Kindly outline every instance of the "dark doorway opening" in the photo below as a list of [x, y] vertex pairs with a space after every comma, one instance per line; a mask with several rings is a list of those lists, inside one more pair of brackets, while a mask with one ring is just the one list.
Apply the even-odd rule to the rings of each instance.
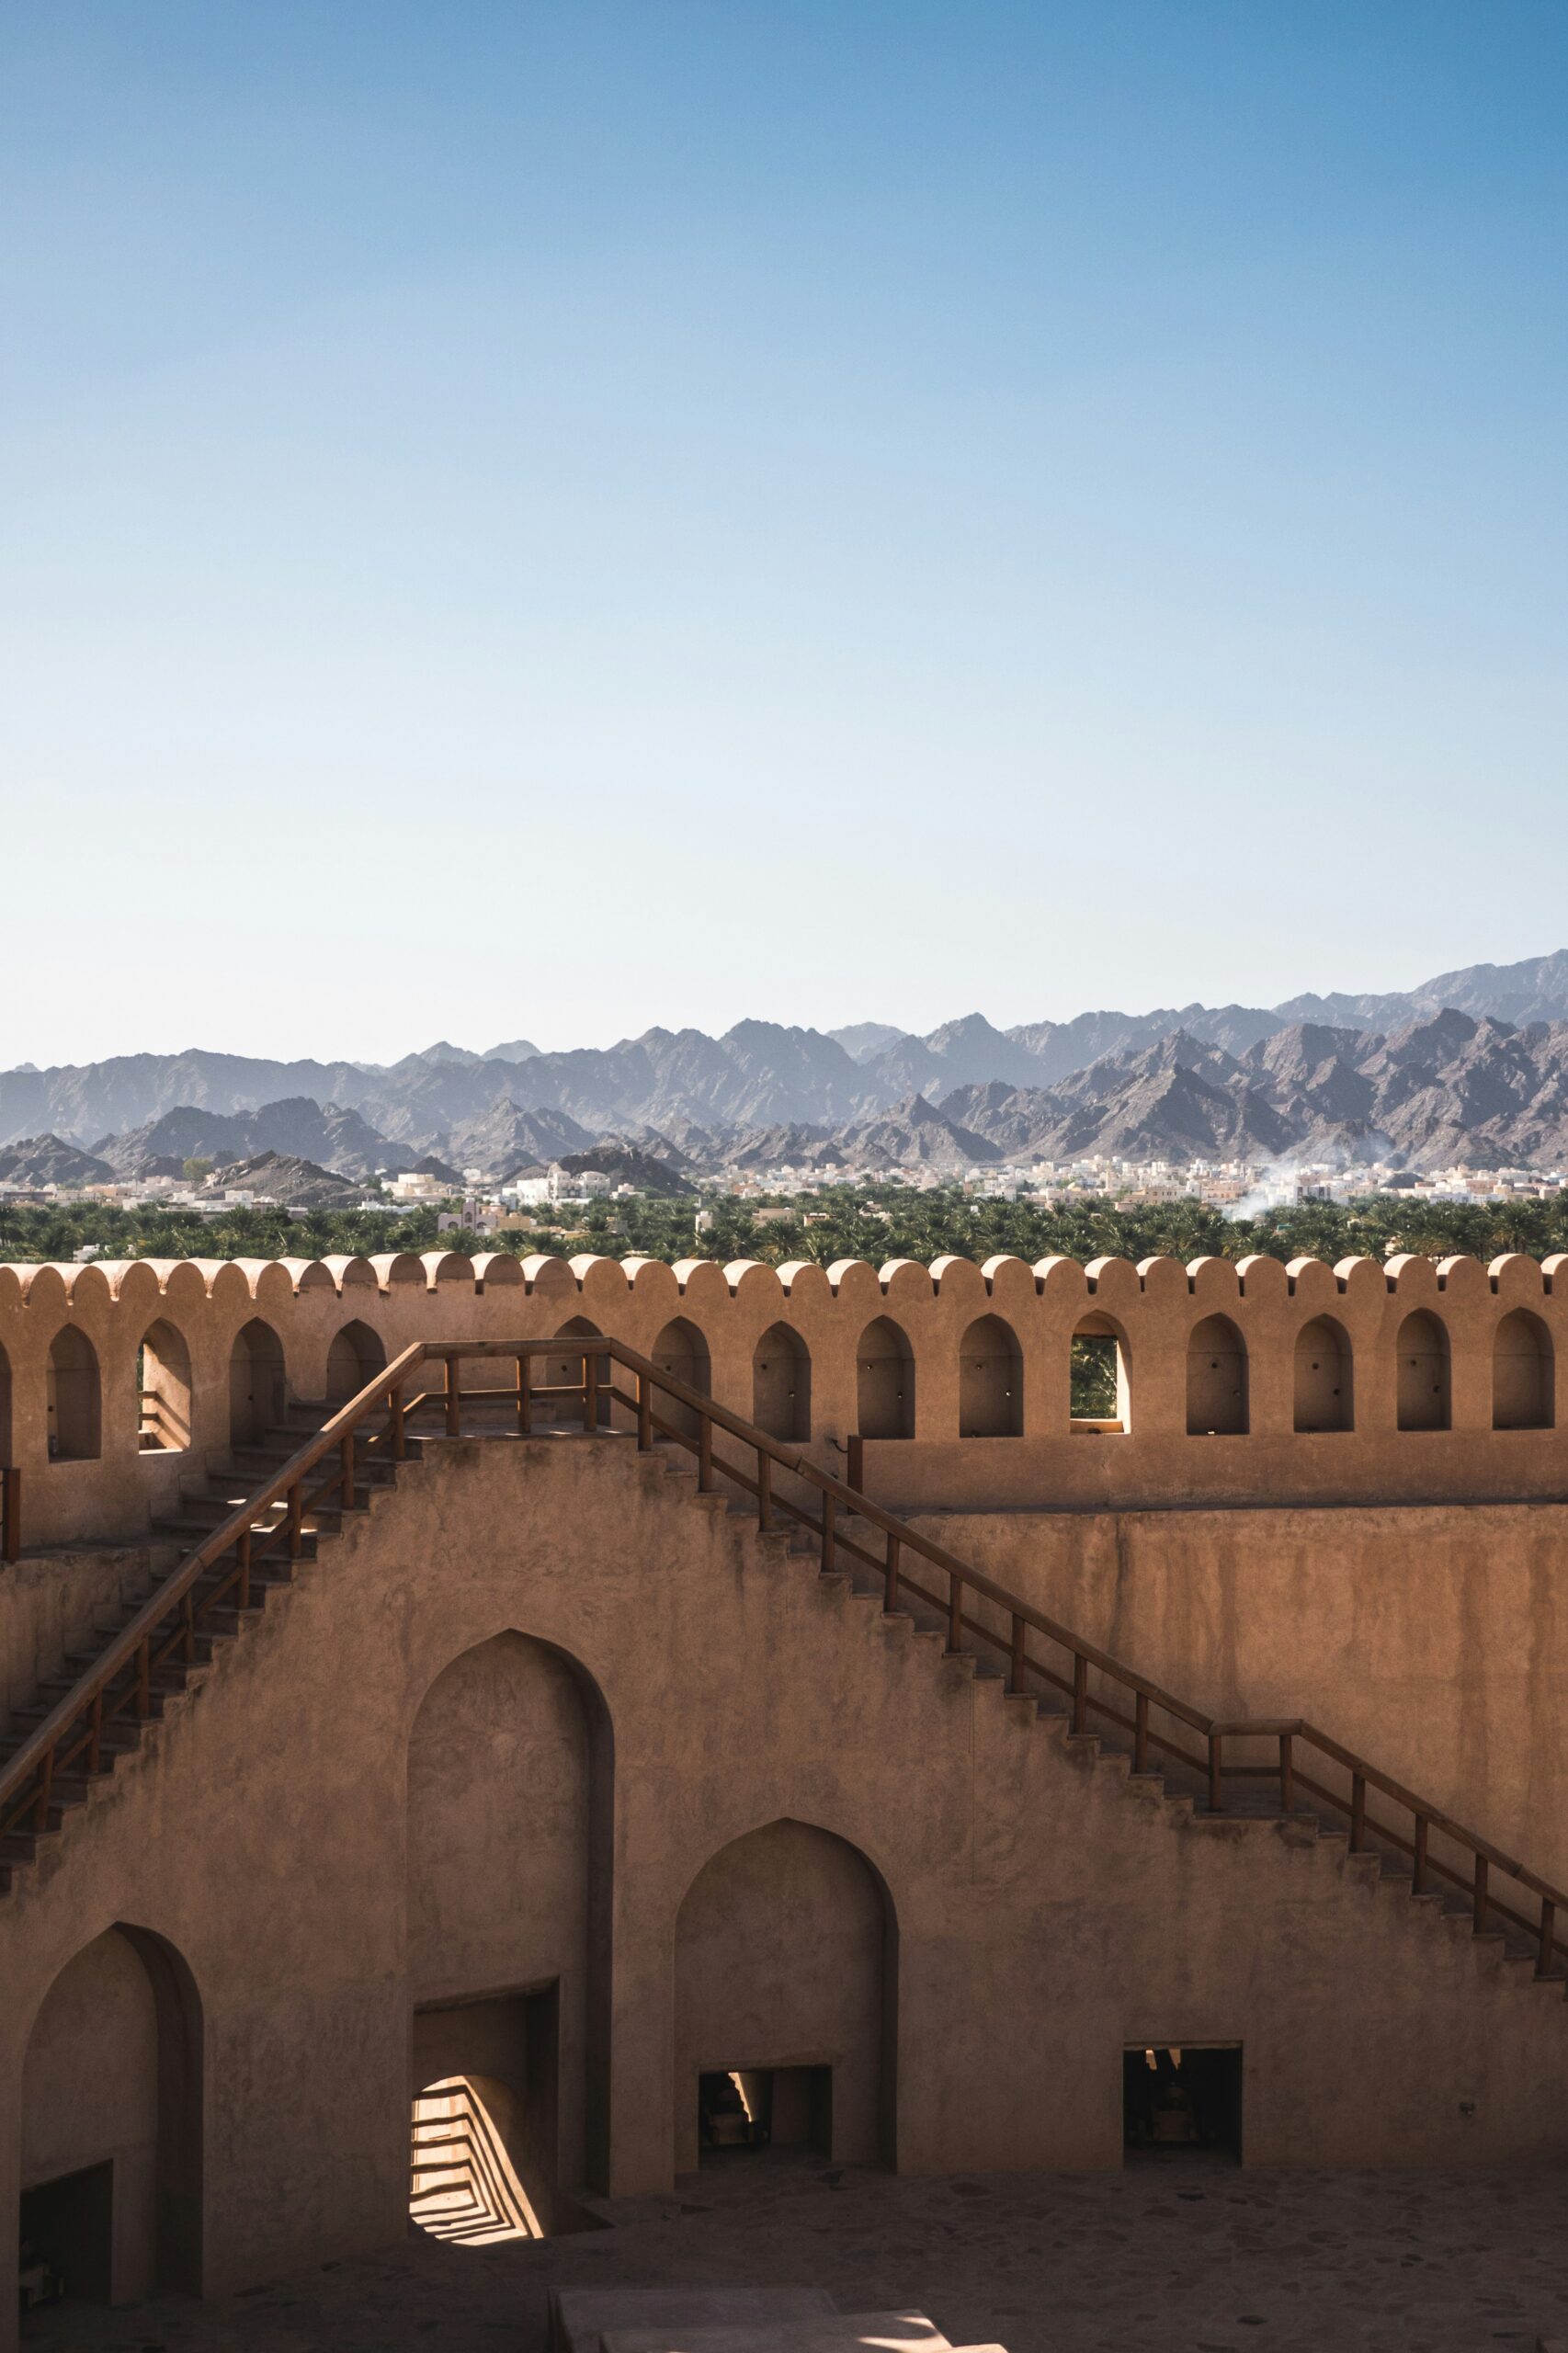
[[1124, 2150], [1127, 2157], [1171, 2163], [1202, 2155], [1239, 2164], [1242, 2156], [1242, 2048], [1238, 2045], [1137, 2046], [1123, 2052]]
[[699, 2082], [699, 2138], [701, 2161], [735, 2152], [773, 2148], [800, 2150], [828, 2157], [832, 2151], [832, 2067], [822, 2065], [756, 2070], [740, 2069], [702, 2073]]
[[23, 2191], [20, 2202], [20, 2266], [23, 2311], [66, 2300], [108, 2304], [111, 2302], [113, 2163], [107, 2161]]

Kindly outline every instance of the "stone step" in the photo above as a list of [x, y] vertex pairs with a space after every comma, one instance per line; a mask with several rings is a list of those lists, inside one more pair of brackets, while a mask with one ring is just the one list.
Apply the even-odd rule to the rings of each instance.
[[824, 2290], [808, 2286], [770, 2286], [715, 2288], [597, 2287], [551, 2289], [549, 2295], [548, 2325], [551, 2353], [600, 2353], [606, 2332], [737, 2327], [758, 2328], [835, 2314], [835, 2307]]
[[603, 2353], [953, 2353], [949, 2341], [924, 2313], [907, 2307], [897, 2311], [852, 2313], [823, 2313], [801, 2320], [743, 2324], [604, 2329], [601, 2339]]

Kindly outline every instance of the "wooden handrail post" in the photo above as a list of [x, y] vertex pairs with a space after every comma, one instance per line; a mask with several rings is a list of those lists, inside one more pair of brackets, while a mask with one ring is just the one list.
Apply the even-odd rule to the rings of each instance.
[[237, 1537], [235, 1548], [239, 1569], [237, 1607], [242, 1612], [250, 1607], [251, 1531], [247, 1528]]
[[1413, 1894], [1419, 1895], [1426, 1892], [1427, 1867], [1429, 1824], [1426, 1815], [1416, 1815], [1415, 1822], [1415, 1850], [1414, 1857]]
[[301, 1558], [303, 1548], [302, 1526], [303, 1500], [302, 1482], [295, 1481], [290, 1487], [287, 1494], [288, 1555], [291, 1562]]
[[402, 1462], [406, 1459], [405, 1409], [403, 1386], [401, 1382], [394, 1386], [390, 1397], [392, 1453], [393, 1461]]
[[1218, 1813], [1223, 1811], [1223, 1734], [1212, 1732], [1208, 1738], [1209, 1805], [1212, 1812]]
[[886, 1538], [886, 1552], [884, 1574], [884, 1611], [890, 1613], [896, 1609], [899, 1594], [901, 1546], [900, 1538], [890, 1531]]
[[847, 1484], [858, 1491], [864, 1491], [864, 1438], [862, 1434], [856, 1432], [848, 1436], [846, 1446], [847, 1462]]
[[1478, 1936], [1485, 1930], [1488, 1915], [1488, 1896], [1489, 1867], [1487, 1858], [1478, 1853], [1475, 1857], [1472, 1895], [1472, 1919], [1473, 1932]]
[[446, 1434], [452, 1438], [460, 1435], [460, 1418], [461, 1394], [460, 1381], [460, 1363], [456, 1354], [450, 1354], [446, 1358]]
[[345, 1512], [352, 1511], [356, 1506], [357, 1500], [354, 1434], [350, 1431], [344, 1435], [340, 1442], [340, 1487], [342, 1506]]
[[183, 1597], [181, 1615], [182, 1619], [182, 1647], [185, 1663], [188, 1665], [194, 1662], [195, 1653], [195, 1627], [193, 1597], [188, 1589]]
[[521, 1354], [517, 1359], [517, 1425], [519, 1435], [526, 1436], [532, 1434], [532, 1357]]
[[1139, 1692], [1135, 1699], [1135, 1718], [1133, 1773], [1141, 1775], [1147, 1771], [1149, 1750], [1149, 1700], [1146, 1693]]
[[1026, 1621], [1015, 1612], [1012, 1620], [1012, 1637], [1009, 1665], [1008, 1692], [1014, 1696], [1025, 1695], [1026, 1690]]
[[1278, 1737], [1278, 1757], [1280, 1804], [1281, 1813], [1288, 1814], [1293, 1812], [1293, 1769], [1292, 1735], [1288, 1733], [1281, 1733]]
[[1081, 1735], [1087, 1729], [1087, 1681], [1088, 1661], [1082, 1653], [1074, 1652], [1074, 1679], [1070, 1727], [1073, 1733]]
[[713, 1486], [712, 1450], [712, 1424], [710, 1416], [705, 1413], [700, 1413], [699, 1422], [699, 1461], [698, 1492], [701, 1494], [711, 1493]]
[[835, 1562], [836, 1538], [835, 1519], [836, 1506], [835, 1499], [831, 1494], [824, 1494], [822, 1505], [821, 1533], [821, 1572], [825, 1574], [833, 1571]]
[[53, 1746], [46, 1751], [40, 1767], [39, 1787], [35, 1813], [35, 1825], [38, 1835], [43, 1835], [48, 1829], [55, 1753]]
[[948, 1618], [947, 1651], [950, 1654], [962, 1649], [962, 1608], [963, 1581], [956, 1571], [949, 1571], [949, 1586]]
[[651, 1452], [653, 1446], [653, 1395], [651, 1380], [645, 1372], [640, 1371], [636, 1374], [638, 1426], [637, 1443], [639, 1452]]
[[150, 1673], [151, 1669], [151, 1636], [144, 1635], [138, 1646], [136, 1656], [136, 1676], [137, 1711], [139, 1718], [145, 1720], [151, 1713]]
[[585, 1347], [584, 1358], [584, 1403], [583, 1407], [585, 1430], [596, 1429], [598, 1422], [599, 1361], [597, 1355]]
[[1539, 1978], [1551, 1972], [1554, 1939], [1555, 1905], [1551, 1899], [1541, 1898], [1540, 1937], [1535, 1973]]
[[770, 1531], [774, 1527], [772, 1488], [772, 1458], [767, 1448], [759, 1442], [756, 1447], [758, 1513], [758, 1527], [760, 1531]]
[[103, 1705], [103, 1691], [101, 1686], [95, 1693], [91, 1710], [88, 1759], [88, 1772], [96, 1776], [101, 1768], [101, 1745]]
[[7, 1565], [13, 1563], [18, 1559], [20, 1546], [20, 1515], [21, 1472], [19, 1466], [9, 1466], [0, 1471], [0, 1555]]
[[1349, 1850], [1353, 1855], [1363, 1851], [1365, 1844], [1366, 1784], [1364, 1776], [1359, 1773], [1353, 1773], [1352, 1779], [1351, 1820]]

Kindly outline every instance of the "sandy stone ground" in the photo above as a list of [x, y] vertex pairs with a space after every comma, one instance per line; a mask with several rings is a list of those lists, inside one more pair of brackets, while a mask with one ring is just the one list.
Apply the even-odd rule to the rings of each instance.
[[909, 2180], [774, 2156], [737, 2156], [682, 2180], [679, 2197], [608, 2204], [611, 2224], [540, 2243], [472, 2248], [440, 2245], [420, 2233], [378, 2256], [329, 2266], [207, 2306], [170, 2298], [122, 2313], [61, 2307], [28, 2325], [26, 2344], [142, 2353], [388, 2353], [435, 2346], [446, 2353], [542, 2353], [546, 2290], [553, 2284], [808, 2283], [824, 2286], [846, 2311], [921, 2306], [957, 2346], [998, 2340], [1015, 2353], [1467, 2353], [1568, 2334], [1568, 2172], [1453, 2175], [1259, 2174], [1185, 2159], [1105, 2176], [997, 2176]]

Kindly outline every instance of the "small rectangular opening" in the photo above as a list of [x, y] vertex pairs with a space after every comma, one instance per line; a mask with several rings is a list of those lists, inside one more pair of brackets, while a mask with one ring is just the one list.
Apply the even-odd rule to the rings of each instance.
[[1202, 2157], [1239, 2164], [1242, 2156], [1242, 2047], [1235, 2045], [1131, 2046], [1125, 2050], [1123, 2063], [1124, 2154], [1127, 2160], [1176, 2163]]
[[832, 2069], [828, 2065], [756, 2070], [743, 2068], [702, 2073], [699, 2081], [699, 2136], [701, 2159], [767, 2148], [799, 2149], [828, 2157], [832, 2151]]
[[20, 2198], [20, 2306], [24, 2313], [66, 2300], [108, 2304], [112, 2298], [113, 2162], [109, 2160], [27, 2189]]

